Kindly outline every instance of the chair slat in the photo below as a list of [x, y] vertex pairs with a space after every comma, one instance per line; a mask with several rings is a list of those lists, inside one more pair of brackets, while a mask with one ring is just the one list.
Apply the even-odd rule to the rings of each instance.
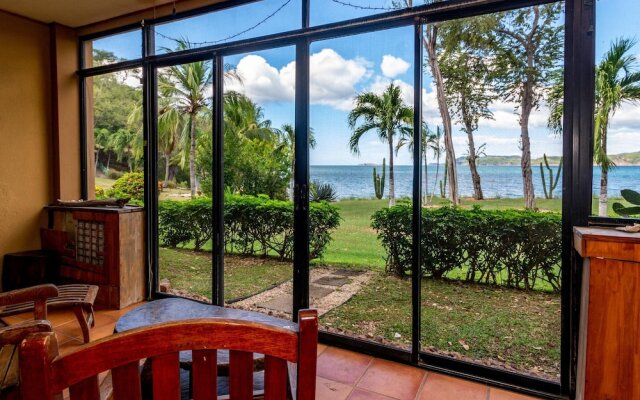
[[100, 400], [100, 394], [98, 381], [98, 377], [99, 376], [95, 375], [69, 387], [70, 394], [70, 400]]
[[253, 353], [231, 350], [230, 351], [229, 377], [230, 379], [230, 398], [236, 400], [251, 400], [253, 396]]
[[269, 356], [265, 356], [265, 400], [286, 400], [287, 388], [287, 363], [285, 360]]
[[138, 361], [132, 363], [126, 364], [116, 368], [112, 369], [112, 374], [113, 396], [115, 400], [141, 400], [142, 396], [141, 391], [140, 374]]
[[311, 400], [315, 398], [316, 384], [317, 343], [318, 333], [318, 327], [317, 312], [314, 310], [301, 310], [298, 317], [299, 331], [298, 347], [297, 384], [297, 400]]
[[192, 392], [194, 400], [208, 400], [217, 399], [217, 350], [194, 350], [192, 353]]
[[175, 352], [158, 356], [152, 358], [152, 378], [153, 400], [176, 400], [180, 398], [180, 387], [179, 364], [179, 353]]

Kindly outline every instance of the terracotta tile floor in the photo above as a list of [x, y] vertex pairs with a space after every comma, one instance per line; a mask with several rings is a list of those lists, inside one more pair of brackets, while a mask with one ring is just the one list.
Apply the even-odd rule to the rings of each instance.
[[[431, 372], [416, 368], [337, 348], [318, 344], [317, 394], [316, 400], [402, 400], [406, 399], [417, 400], [525, 400], [533, 398], [480, 384]], [[58, 338], [61, 354], [67, 352], [82, 344], [82, 334], [72, 311], [53, 311], [48, 314]], [[111, 335], [118, 317], [136, 307], [132, 306], [122, 310], [104, 310], [96, 312], [96, 325], [91, 330], [91, 341]], [[23, 314], [5, 319], [9, 324], [32, 318], [32, 314]]]

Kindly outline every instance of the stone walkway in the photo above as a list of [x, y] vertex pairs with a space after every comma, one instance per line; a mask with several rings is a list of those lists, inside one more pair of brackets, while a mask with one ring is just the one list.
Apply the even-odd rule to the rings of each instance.
[[[315, 268], [310, 271], [310, 306], [318, 310], [319, 316], [343, 304], [359, 291], [361, 287], [369, 281], [375, 274], [370, 271], [364, 271], [344, 269], [320, 268]], [[292, 312], [292, 282], [288, 281], [276, 287], [230, 305], [235, 308], [263, 312], [282, 317], [289, 317]]]

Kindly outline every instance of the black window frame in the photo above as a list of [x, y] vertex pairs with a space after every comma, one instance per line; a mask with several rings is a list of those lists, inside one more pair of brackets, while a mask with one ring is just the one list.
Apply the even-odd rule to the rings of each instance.
[[[314, 41], [347, 36], [404, 26], [415, 26], [415, 64], [414, 87], [420, 87], [424, 58], [419, 40], [423, 24], [486, 14], [555, 2], [555, 0], [452, 0], [382, 13], [367, 17], [309, 27], [309, 0], [296, 0], [302, 2], [302, 29], [160, 55], [155, 54], [155, 25], [255, 2], [260, 0], [230, 0], [225, 2], [79, 37], [79, 62], [78, 71], [80, 98], [81, 186], [83, 199], [87, 197], [87, 174], [86, 77], [141, 67], [143, 74], [144, 117], [143, 121], [145, 150], [144, 159], [148, 281], [150, 299], [167, 296], [157, 291], [158, 249], [154, 239], [157, 235], [157, 175], [156, 171], [157, 147], [152, 134], [155, 130], [157, 87], [155, 72], [157, 68], [204, 59], [211, 59], [216, 69], [216, 91], [214, 97], [214, 140], [219, 140], [222, 131], [220, 62], [225, 56], [286, 46], [296, 46], [296, 133], [296, 165], [307, 166], [295, 170], [296, 190], [294, 229], [307, 235], [296, 235], [294, 258], [294, 311], [308, 306], [308, 186], [309, 178], [306, 134], [309, 118], [309, 46]], [[630, 220], [597, 218], [591, 215], [593, 169], [593, 114], [595, 95], [595, 4], [592, 0], [565, 0], [565, 109], [563, 129], [563, 196], [561, 326], [561, 378], [559, 383], [426, 353], [420, 351], [420, 280], [415, 273], [412, 284], [412, 350], [406, 351], [334, 333], [320, 332], [320, 340], [325, 343], [424, 368], [548, 398], [566, 398], [575, 395], [581, 272], [581, 260], [571, 246], [573, 226], [592, 224], [619, 224]], [[141, 58], [97, 67], [85, 68], [84, 43], [88, 41], [141, 28], [143, 50]], [[220, 205], [214, 212], [214, 228], [217, 239], [213, 254], [213, 304], [223, 305], [223, 279], [221, 233], [224, 229]], [[414, 162], [413, 208], [420, 193], [420, 167]], [[214, 180], [214, 197], [222, 198], [222, 178]], [[422, 106], [422, 90], [416, 89], [414, 100], [416, 109]], [[413, 237], [420, 236], [420, 219], [414, 215]], [[419, 271], [419, 245], [414, 245], [414, 270]], [[222, 153], [214, 155], [214, 166], [222, 162]], [[414, 159], [419, 158], [420, 146], [414, 146]], [[420, 119], [416, 117], [414, 123], [419, 133]]]

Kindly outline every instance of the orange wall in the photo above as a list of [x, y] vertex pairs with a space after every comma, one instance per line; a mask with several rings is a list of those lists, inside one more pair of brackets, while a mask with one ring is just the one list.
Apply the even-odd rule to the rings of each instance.
[[52, 187], [50, 144], [51, 118], [50, 52], [49, 26], [4, 13], [0, 11], [0, 94], [0, 269], [2, 264], [1, 257], [4, 253], [39, 248], [39, 230], [42, 220], [42, 207], [51, 201]]

